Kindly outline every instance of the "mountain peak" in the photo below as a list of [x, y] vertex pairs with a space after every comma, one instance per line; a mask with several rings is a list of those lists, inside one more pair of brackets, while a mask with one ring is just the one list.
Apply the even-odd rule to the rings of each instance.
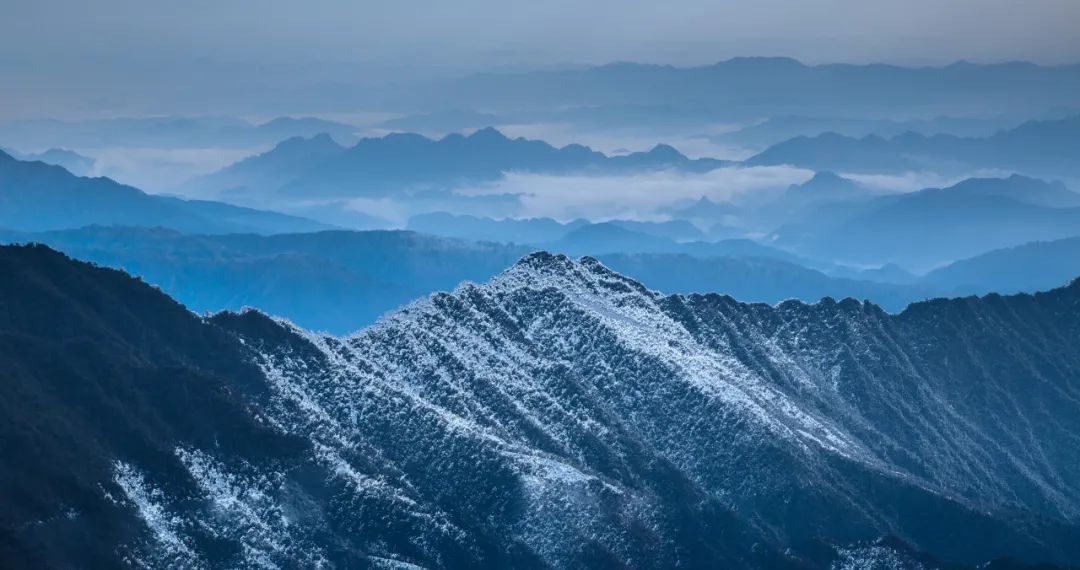
[[320, 133], [310, 137], [296, 136], [288, 138], [277, 144], [273, 150], [280, 151], [288, 151], [318, 149], [337, 149], [339, 150], [343, 148], [327, 133]]
[[563, 254], [554, 254], [547, 251], [541, 250], [529, 254], [523, 257], [514, 264], [514, 267], [540, 270], [563, 269], [567, 269], [571, 267], [574, 262], [567, 256]]
[[556, 288], [565, 294], [609, 297], [613, 295], [618, 297], [644, 295], [650, 297], [654, 295], [645, 286], [633, 279], [611, 270], [594, 257], [584, 256], [575, 260], [566, 255], [542, 251], [538, 251], [525, 256], [509, 269], [486, 285], [498, 290], [526, 288]]
[[858, 183], [848, 178], [842, 176], [832, 171], [824, 170], [816, 172], [809, 180], [800, 184], [791, 185], [790, 189], [795, 192], [821, 195], [832, 194], [853, 194], [860, 191], [862, 188]]
[[662, 144], [656, 144], [652, 149], [648, 151], [649, 155], [656, 158], [661, 158], [667, 160], [677, 160], [687, 158], [671, 145], [660, 143]]
[[467, 137], [470, 141], [496, 141], [500, 142], [510, 140], [502, 132], [491, 126], [490, 126], [479, 129]]

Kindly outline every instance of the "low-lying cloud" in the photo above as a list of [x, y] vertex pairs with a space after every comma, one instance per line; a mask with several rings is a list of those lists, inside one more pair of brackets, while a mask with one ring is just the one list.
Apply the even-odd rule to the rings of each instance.
[[599, 220], [616, 218], [646, 220], [664, 219], [658, 211], [665, 207], [705, 197], [718, 202], [734, 199], [759, 191], [782, 188], [805, 181], [813, 175], [812, 171], [786, 166], [720, 168], [703, 174], [691, 174], [668, 170], [624, 175], [551, 175], [509, 172], [498, 182], [458, 190], [459, 195], [470, 196], [516, 194], [520, 196], [521, 208], [520, 217], [549, 217], [565, 220], [580, 218]]

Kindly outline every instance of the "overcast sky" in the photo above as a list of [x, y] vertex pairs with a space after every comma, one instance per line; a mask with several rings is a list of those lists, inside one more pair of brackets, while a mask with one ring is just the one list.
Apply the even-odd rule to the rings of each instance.
[[124, 89], [141, 88], [166, 73], [183, 76], [207, 67], [209, 76], [251, 72], [256, 63], [273, 71], [330, 80], [337, 66], [367, 64], [372, 78], [486, 68], [627, 60], [691, 65], [743, 55], [786, 55], [808, 62], [888, 62], [904, 64], [939, 64], [957, 60], [990, 61], [1021, 59], [1047, 63], [1080, 62], [1080, 0], [598, 0], [548, 0], [524, 2], [505, 0], [389, 0], [380, 2], [337, 0], [4, 0], [0, 28], [0, 100], [6, 115], [31, 113], [75, 86], [104, 101]]
[[1073, 0], [604, 0], [552, 0], [521, 2], [506, 0], [398, 0], [377, 2], [350, 0], [6, 0], [0, 27], [0, 49], [7, 55], [46, 63], [53, 57], [88, 56], [202, 57], [269, 60], [316, 58], [402, 62], [414, 62], [432, 58], [457, 63], [495, 63], [633, 60], [663, 60], [678, 63], [700, 63], [738, 55], [788, 55], [808, 62], [845, 61], [944, 62], [962, 58], [978, 60], [1025, 59], [1053, 62], [1080, 60], [1080, 2]]

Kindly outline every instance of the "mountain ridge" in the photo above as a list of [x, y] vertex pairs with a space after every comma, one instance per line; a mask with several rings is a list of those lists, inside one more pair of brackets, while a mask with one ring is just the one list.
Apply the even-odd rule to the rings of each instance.
[[34, 231], [76, 228], [92, 224], [128, 224], [169, 226], [181, 230], [208, 233], [222, 233], [241, 231], [272, 233], [280, 231], [308, 231], [324, 229], [328, 226], [307, 219], [275, 212], [235, 206], [221, 202], [191, 200], [148, 194], [134, 187], [121, 184], [104, 177], [89, 178], [76, 176], [62, 167], [38, 162], [23, 162], [0, 150], [0, 227], [15, 230]]
[[[630, 172], [651, 169], [673, 169], [701, 172], [721, 167], [731, 162], [712, 159], [690, 159], [670, 146], [660, 144], [645, 152], [609, 156], [577, 143], [558, 147], [539, 140], [508, 137], [493, 127], [486, 127], [467, 134], [453, 133], [434, 139], [415, 133], [392, 133], [376, 138], [368, 137], [347, 148], [316, 153], [314, 159], [293, 161], [295, 157], [287, 156], [282, 143], [272, 150], [201, 178], [197, 183], [200, 188], [222, 190], [240, 185], [269, 195], [319, 197], [339, 197], [376, 196], [425, 191], [444, 191], [461, 184], [490, 182], [511, 171], [541, 173], [600, 172]], [[258, 187], [258, 180], [270, 180], [269, 187]], [[313, 146], [313, 139], [306, 139], [306, 146]], [[416, 163], [425, 164], [424, 169], [417, 169]], [[241, 174], [239, 170], [255, 170]]]
[[[930, 302], [894, 317], [863, 303], [747, 305], [716, 295], [662, 296], [588, 258], [576, 261], [542, 251], [526, 256], [490, 282], [435, 294], [348, 338], [311, 333], [253, 310], [199, 318], [143, 283], [39, 247], [0, 247], [0, 260], [16, 279], [0, 281], [0, 351], [10, 346], [8, 364], [30, 372], [26, 386], [98, 384], [107, 393], [142, 394], [160, 419], [124, 417], [151, 451], [139, 452], [98, 431], [93, 471], [78, 471], [85, 464], [59, 461], [84, 434], [111, 424], [95, 399], [82, 400], [79, 414], [91, 424], [51, 423], [61, 441], [42, 447], [33, 480], [0, 478], [11, 497], [60, 481], [71, 470], [84, 481], [79, 492], [59, 486], [46, 503], [1, 524], [0, 551], [6, 561], [72, 562], [84, 543], [101, 564], [126, 560], [147, 565], [309, 565], [474, 567], [478, 564], [530, 567], [717, 565], [759, 568], [841, 568], [843, 564], [917, 557], [906, 545], [946, 561], [974, 565], [1006, 554], [1027, 561], [1076, 561], [1080, 489], [1062, 473], [1078, 454], [1066, 435], [1076, 425], [1075, 380], [1080, 284], [1042, 294]], [[165, 375], [123, 388], [135, 376], [123, 359], [130, 350]], [[26, 414], [25, 391], [3, 390], [0, 405], [33, 423], [54, 416]], [[998, 343], [1021, 333], [1029, 361], [1011, 359]], [[88, 362], [55, 348], [80, 337], [93, 345]], [[1030, 425], [1031, 435], [1006, 429], [1039, 409], [1055, 420]], [[39, 408], [57, 409], [60, 391], [33, 391]], [[8, 445], [32, 445], [34, 430], [4, 434]], [[978, 353], [981, 368], [964, 356], [948, 360], [957, 342]], [[26, 350], [24, 338], [44, 343], [45, 353]], [[174, 385], [188, 397], [152, 392]], [[51, 355], [55, 367], [26, 366]], [[43, 302], [56, 289], [68, 303]], [[214, 393], [213, 408], [191, 404]], [[216, 354], [213, 366], [189, 355]], [[53, 320], [80, 315], [59, 330]], [[209, 436], [233, 421], [220, 440]], [[169, 323], [151, 317], [162, 310]]]

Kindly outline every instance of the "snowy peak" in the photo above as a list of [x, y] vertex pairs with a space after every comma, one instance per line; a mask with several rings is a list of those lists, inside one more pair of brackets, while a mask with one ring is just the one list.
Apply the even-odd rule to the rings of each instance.
[[[80, 560], [75, 548], [53, 549], [72, 527], [87, 537], [103, 567], [133, 559], [148, 567], [663, 567], [830, 568], [905, 557], [905, 544], [938, 558], [974, 565], [1005, 554], [1028, 562], [1080, 560], [1080, 484], [1072, 474], [1080, 458], [1074, 435], [1080, 432], [1080, 307], [1074, 287], [1044, 294], [932, 301], [895, 316], [853, 301], [750, 306], [719, 295], [663, 296], [594, 261], [536, 251], [485, 284], [466, 284], [412, 305], [349, 338], [312, 333], [252, 311], [200, 319], [149, 286], [116, 272], [76, 263], [43, 248], [0, 248], [0, 263], [13, 278], [0, 281], [0, 329], [9, 332], [0, 350], [17, 389], [0, 390], [0, 409], [36, 411], [18, 416], [34, 429], [0, 428], [0, 435], [36, 464], [36, 482], [0, 477], [4, 497], [52, 487], [56, 498], [14, 521], [14, 540], [64, 561]], [[79, 465], [64, 458], [93, 452], [93, 470], [73, 474], [86, 488], [62, 485]], [[64, 395], [74, 386], [101, 386], [100, 395], [74, 402]], [[66, 349], [74, 339], [109, 339], [76, 356]], [[131, 414], [115, 414], [116, 400], [134, 402]], [[889, 533], [903, 543], [872, 542]], [[837, 547], [803, 549], [812, 541]]]

